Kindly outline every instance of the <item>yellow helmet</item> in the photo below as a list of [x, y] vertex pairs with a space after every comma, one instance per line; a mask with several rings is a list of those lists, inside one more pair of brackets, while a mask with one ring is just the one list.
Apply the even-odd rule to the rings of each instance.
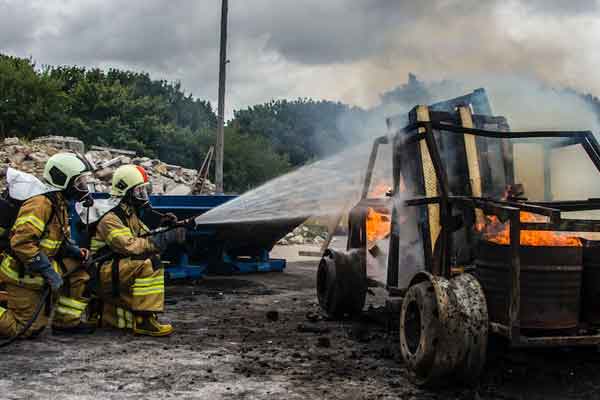
[[145, 169], [140, 166], [134, 165], [125, 165], [120, 167], [114, 172], [112, 180], [111, 196], [122, 197], [131, 189], [141, 186], [147, 187], [149, 180]]

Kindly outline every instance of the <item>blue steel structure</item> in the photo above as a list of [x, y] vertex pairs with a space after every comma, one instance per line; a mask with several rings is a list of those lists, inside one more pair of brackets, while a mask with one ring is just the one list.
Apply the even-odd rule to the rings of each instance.
[[[233, 274], [242, 273], [283, 271], [286, 266], [286, 260], [270, 258], [269, 253], [272, 247], [267, 244], [255, 246], [241, 250], [236, 242], [219, 235], [217, 226], [198, 226], [188, 229], [186, 245], [169, 247], [162, 257], [163, 261], [168, 263], [165, 271], [168, 278], [172, 280], [183, 279], [200, 280], [205, 274]], [[236, 196], [217, 195], [213, 196], [164, 196], [150, 196], [152, 208], [161, 213], [174, 213], [180, 220], [198, 216], [235, 198]], [[79, 216], [73, 210], [71, 214], [73, 238], [76, 242], [80, 240], [82, 227]], [[158, 226], [159, 215], [146, 212], [142, 217], [144, 221], [151, 229]], [[108, 194], [96, 193], [94, 198], [107, 198]]]

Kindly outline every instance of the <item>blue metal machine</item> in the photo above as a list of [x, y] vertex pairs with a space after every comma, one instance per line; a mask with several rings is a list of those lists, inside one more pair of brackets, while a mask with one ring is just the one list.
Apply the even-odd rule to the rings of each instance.
[[[262, 247], [249, 249], [240, 252], [238, 243], [227, 238], [219, 237], [219, 228], [214, 226], [203, 226], [188, 230], [188, 240], [184, 249], [180, 248], [169, 249], [162, 259], [171, 262], [167, 270], [170, 279], [200, 279], [205, 273], [218, 274], [228, 274], [260, 272], [283, 271], [287, 262], [283, 259], [270, 259], [269, 254], [271, 248]], [[162, 213], [173, 212], [180, 220], [200, 215], [236, 197], [237, 196], [155, 196], [151, 197], [151, 202], [154, 209]], [[149, 226], [155, 226], [156, 222], [151, 217], [147, 219]]]
[[[230, 274], [260, 272], [283, 271], [286, 266], [286, 259], [271, 259], [268, 254], [278, 239], [294, 227], [289, 226], [277, 227], [275, 234], [270, 230], [266, 240], [253, 240], [255, 236], [260, 234], [260, 229], [256, 230], [247, 226], [228, 226], [212, 225], [189, 228], [185, 245], [170, 247], [162, 256], [163, 261], [168, 263], [166, 270], [168, 279], [200, 279], [207, 274]], [[217, 195], [213, 196], [166, 196], [151, 196], [150, 200], [153, 208], [160, 213], [174, 213], [180, 220], [198, 216], [235, 198], [236, 196]], [[159, 216], [151, 213], [145, 213], [142, 217], [144, 221], [151, 229], [158, 226]], [[81, 227], [79, 216], [72, 212], [73, 238], [78, 241]], [[106, 198], [107, 194], [95, 194], [94, 198]]]

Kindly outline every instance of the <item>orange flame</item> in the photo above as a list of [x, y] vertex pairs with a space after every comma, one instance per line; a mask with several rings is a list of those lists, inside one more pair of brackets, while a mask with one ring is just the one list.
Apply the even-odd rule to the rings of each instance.
[[[377, 211], [373, 208], [369, 206], [366, 219], [366, 234], [368, 243], [371, 244], [379, 240], [386, 238], [391, 232], [391, 220], [389, 211], [383, 210], [379, 208]], [[368, 197], [371, 198], [385, 198], [387, 193], [392, 189], [388, 184], [380, 183], [373, 188]]]
[[[574, 247], [583, 246], [580, 239], [561, 232], [549, 231], [533, 231], [521, 230], [520, 245], [533, 246], [559, 246]], [[504, 245], [510, 244], [509, 223], [501, 223], [496, 216], [492, 216], [486, 215], [486, 224], [476, 224], [476, 230], [482, 233], [485, 240]], [[519, 214], [521, 222], [548, 222], [546, 217], [523, 211]]]
[[366, 221], [366, 231], [367, 239], [368, 243], [372, 243], [376, 241], [380, 240], [388, 236], [391, 231], [391, 220], [389, 214], [381, 213], [374, 210], [374, 209], [369, 206]]

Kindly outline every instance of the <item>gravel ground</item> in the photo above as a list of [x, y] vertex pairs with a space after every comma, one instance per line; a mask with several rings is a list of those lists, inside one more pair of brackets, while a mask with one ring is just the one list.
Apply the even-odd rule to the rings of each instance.
[[[278, 273], [209, 278], [197, 283], [169, 286], [166, 319], [170, 319], [178, 331], [170, 338], [143, 338], [103, 328], [91, 336], [65, 337], [46, 334], [38, 340], [20, 342], [0, 352], [0, 399], [11, 399], [368, 399], [600, 399], [600, 355], [595, 349], [524, 352], [508, 352], [496, 345], [480, 384], [474, 388], [452, 386], [434, 391], [417, 388], [410, 383], [398, 352], [397, 333], [377, 321], [378, 312], [368, 312], [358, 321], [337, 322], [324, 320], [319, 314], [315, 293], [316, 261], [291, 262], [285, 273]], [[369, 299], [372, 304], [380, 303], [383, 297], [379, 294]]]

